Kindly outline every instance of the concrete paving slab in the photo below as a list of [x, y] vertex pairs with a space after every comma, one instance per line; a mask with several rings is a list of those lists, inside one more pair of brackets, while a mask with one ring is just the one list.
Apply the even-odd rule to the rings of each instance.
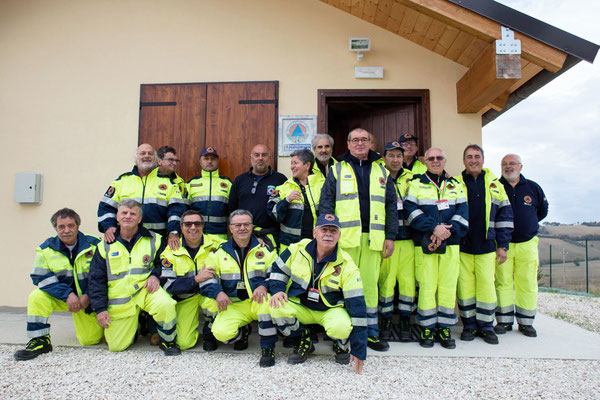
[[[369, 350], [368, 356], [402, 356], [469, 357], [560, 359], [600, 360], [600, 335], [583, 329], [571, 324], [538, 313], [535, 324], [538, 334], [537, 338], [526, 337], [516, 330], [499, 336], [500, 345], [488, 345], [480, 337], [471, 342], [463, 342], [458, 339], [463, 327], [459, 325], [452, 328], [452, 334], [456, 341], [456, 349], [450, 350], [444, 349], [438, 344], [429, 349], [423, 348], [417, 343], [404, 343], [394, 342], [390, 343], [390, 350], [386, 352], [377, 352]], [[28, 340], [26, 333], [26, 312], [24, 308], [0, 307], [0, 344], [25, 344]], [[71, 315], [67, 312], [57, 312], [50, 317], [52, 342], [54, 346], [81, 347], [77, 341]], [[315, 354], [332, 355], [331, 341], [323, 341], [322, 336], [316, 346]], [[259, 353], [259, 337], [255, 326], [249, 342], [249, 348], [244, 352]], [[141, 337], [130, 349], [159, 350], [155, 347], [150, 346], [148, 337]], [[220, 344], [217, 352], [234, 353], [233, 346]], [[278, 341], [277, 352], [285, 354], [291, 353], [291, 349], [283, 348], [282, 341]], [[201, 344], [187, 351], [203, 352]], [[106, 349], [107, 345], [103, 343], [91, 348]]]

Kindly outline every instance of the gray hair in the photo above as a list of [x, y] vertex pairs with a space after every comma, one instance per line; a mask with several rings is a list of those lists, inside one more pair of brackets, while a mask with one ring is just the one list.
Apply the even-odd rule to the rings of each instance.
[[522, 164], [522, 160], [520, 156], [516, 154], [508, 153], [510, 154], [506, 154], [502, 159], [507, 158], [505, 157], [511, 156], [517, 159], [519, 164]]
[[253, 220], [253, 216], [251, 212], [247, 210], [243, 209], [238, 209], [234, 211], [229, 215], [229, 224], [233, 223], [232, 222], [233, 217], [240, 215], [248, 215], [251, 219], [252, 222]]
[[353, 138], [351, 137], [352, 133], [357, 132], [363, 131], [367, 133], [369, 136], [369, 142], [370, 140], [370, 132], [365, 129], [358, 127], [359, 128], [352, 129], [349, 133], [347, 139], [349, 141]]
[[137, 201], [133, 199], [125, 199], [120, 202], [118, 207], [119, 209], [122, 207], [126, 207], [131, 209], [136, 207], [140, 210], [139, 211], [140, 216], [143, 216], [143, 206]]
[[302, 164], [310, 163], [309, 170], [312, 169], [312, 166], [314, 162], [314, 153], [307, 149], [301, 149], [295, 151], [291, 153], [290, 157], [296, 157], [300, 160]]
[[317, 133], [313, 138], [311, 142], [312, 149], [314, 150], [316, 145], [317, 140], [322, 139], [327, 139], [329, 142], [331, 147], [333, 148], [334, 146], [334, 138], [328, 134], [324, 133]]
[[434, 149], [440, 150], [444, 159], [448, 159], [447, 158], [445, 151], [440, 148], [436, 147], [432, 147], [428, 149], [427, 150], [424, 155], [425, 159], [427, 159], [428, 155], [429, 152]]
[[51, 217], [51, 222], [52, 226], [56, 229], [57, 225], [57, 219], [60, 218], [70, 218], [74, 219], [75, 222], [78, 227], [80, 226], [81, 222], [80, 216], [73, 210], [69, 208], [63, 208], [54, 213]]
[[480, 152], [482, 159], [485, 159], [484, 154], [484, 150], [479, 145], [475, 144], [470, 144], [464, 149], [463, 154], [463, 160], [466, 156], [466, 154], [468, 150], [472, 149]]

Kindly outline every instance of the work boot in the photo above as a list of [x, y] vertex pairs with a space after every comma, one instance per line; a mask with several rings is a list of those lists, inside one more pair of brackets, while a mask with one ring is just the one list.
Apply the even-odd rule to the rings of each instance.
[[428, 348], [432, 348], [434, 345], [434, 336], [432, 330], [428, 328], [418, 327], [420, 326], [415, 326], [415, 328], [418, 332], [417, 336], [421, 347]]
[[383, 352], [389, 350], [389, 345], [386, 341], [382, 340], [377, 336], [370, 336], [369, 335], [367, 344], [369, 348], [374, 349], [372, 350]]
[[239, 340], [235, 342], [233, 346], [234, 350], [239, 351], [240, 351], [244, 350], [248, 348], [248, 340], [252, 330], [250, 325], [247, 325], [240, 328], [241, 334], [241, 336]]
[[455, 341], [451, 336], [450, 328], [448, 327], [439, 327], [437, 330], [437, 339], [442, 347], [446, 348], [447, 349], [455, 349], [456, 347]]
[[399, 340], [402, 342], [408, 342], [413, 340], [413, 336], [411, 331], [410, 316], [401, 316], [400, 319], [398, 327], [399, 329]]
[[213, 333], [209, 331], [209, 333], [203, 335], [203, 350], [207, 352], [211, 352], [216, 350], [218, 347], [218, 343], [216, 339], [212, 334]]
[[30, 360], [35, 358], [42, 354], [52, 351], [52, 347], [49, 334], [44, 336], [36, 337], [31, 339], [27, 344], [24, 350], [19, 350], [14, 353], [14, 358], [19, 361]]
[[261, 357], [259, 363], [260, 367], [266, 368], [267, 367], [271, 367], [275, 365], [274, 350], [272, 349], [261, 348]]
[[493, 331], [484, 331], [478, 330], [478, 336], [480, 336], [486, 343], [494, 345], [500, 344], [497, 336]]
[[501, 335], [507, 333], [508, 331], [512, 331], [512, 324], [497, 324], [494, 328], [495, 333], [499, 335]]
[[339, 364], [346, 365], [350, 363], [350, 357], [349, 350], [345, 350], [340, 347], [337, 342], [334, 339], [333, 344], [333, 350], [335, 354], [335, 362]]
[[161, 341], [159, 347], [163, 352], [166, 356], [176, 356], [181, 354], [181, 351], [175, 341], [167, 342]]
[[158, 334], [159, 333], [152, 333], [150, 337], [150, 345], [154, 346], [158, 346], [160, 343], [160, 338]]
[[308, 357], [310, 353], [314, 352], [315, 348], [313, 344], [311, 339], [309, 330], [305, 328], [296, 348], [294, 349], [294, 353], [289, 356], [287, 362], [289, 364], [299, 364], [305, 362]]
[[380, 331], [380, 339], [385, 340], [390, 340], [392, 335], [392, 319], [390, 318], [382, 318], [381, 322]]
[[530, 325], [523, 325], [519, 324], [518, 330], [524, 335], [528, 337], [537, 337], [537, 333], [534, 327]]
[[477, 330], [475, 329], [471, 329], [465, 328], [461, 334], [460, 339], [462, 341], [473, 341], [475, 337], [477, 334]]

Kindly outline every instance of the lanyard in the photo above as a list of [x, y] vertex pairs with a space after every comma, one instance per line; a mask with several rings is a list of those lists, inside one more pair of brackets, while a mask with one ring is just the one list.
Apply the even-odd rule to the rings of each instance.
[[443, 198], [447, 185], [447, 180], [444, 180], [443, 189], [443, 190], [426, 174], [425, 174], [430, 182], [433, 184], [441, 195], [442, 196], [439, 198]]
[[329, 264], [329, 262], [324, 266], [320, 273], [317, 277], [314, 277], [315, 272], [317, 264], [316, 260], [314, 259], [313, 258], [312, 272], [311, 276], [312, 278], [311, 287], [314, 288], [316, 283], [321, 277], [328, 266]]
[[[234, 255], [240, 269], [240, 271], [243, 271], [243, 266], [240, 258], [241, 254], [239, 255], [238, 256], [238, 252], [235, 248], [234, 250]], [[250, 246], [248, 246], [245, 251], [244, 260], [245, 261], [247, 255], [250, 249]]]

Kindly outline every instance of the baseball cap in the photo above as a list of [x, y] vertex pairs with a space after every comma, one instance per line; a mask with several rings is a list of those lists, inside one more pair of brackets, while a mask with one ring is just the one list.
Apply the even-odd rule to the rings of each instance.
[[402, 153], [404, 153], [404, 149], [403, 149], [398, 141], [392, 141], [394, 142], [390, 142], [386, 143], [385, 148], [384, 146], [384, 151], [383, 155], [385, 156], [386, 153], [391, 150], [397, 149], [401, 150]]
[[208, 154], [211, 154], [217, 157], [219, 157], [219, 156], [216, 150], [212, 147], [206, 147], [201, 153], [201, 157]]
[[321, 214], [317, 219], [316, 223], [316, 227], [325, 226], [334, 226], [341, 229], [341, 227], [339, 219], [336, 215], [332, 214]]
[[402, 143], [409, 140], [413, 140], [416, 142], [418, 142], [418, 138], [412, 134], [410, 133], [406, 133], [402, 135], [401, 135], [399, 139], [398, 140], [399, 143]]

